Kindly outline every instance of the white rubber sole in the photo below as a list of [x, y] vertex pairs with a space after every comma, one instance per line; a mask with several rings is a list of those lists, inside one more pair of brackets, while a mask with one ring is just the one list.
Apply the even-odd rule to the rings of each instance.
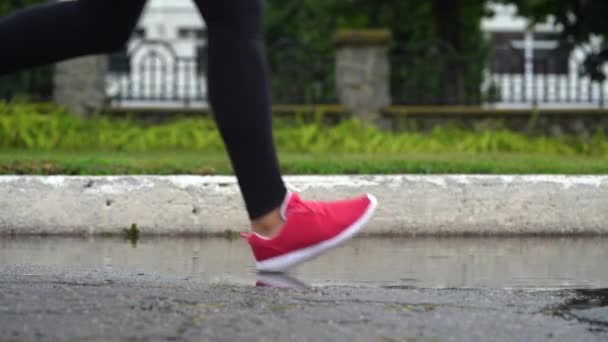
[[279, 256], [255, 263], [257, 270], [263, 272], [282, 272], [291, 267], [320, 255], [328, 250], [337, 246], [356, 235], [362, 229], [372, 216], [377, 206], [377, 200], [373, 195], [367, 194], [371, 204], [363, 215], [354, 223], [349, 227], [333, 238], [328, 240], [323, 241], [315, 245], [304, 248]]

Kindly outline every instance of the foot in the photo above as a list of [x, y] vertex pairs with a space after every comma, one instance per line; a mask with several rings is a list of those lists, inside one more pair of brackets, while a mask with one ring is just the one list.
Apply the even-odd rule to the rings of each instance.
[[281, 272], [300, 263], [315, 257], [349, 239], [359, 232], [372, 216], [377, 204], [375, 197], [368, 194], [357, 198], [332, 202], [324, 202], [304, 201], [297, 194], [288, 193], [285, 201], [282, 205], [280, 211], [285, 223], [275, 236], [268, 238], [255, 233], [247, 233], [242, 235], [249, 242], [256, 260], [256, 266], [259, 271], [270, 272]]
[[281, 215], [280, 207], [278, 207], [265, 215], [251, 222], [251, 230], [256, 233], [262, 236], [267, 237], [271, 237], [277, 234], [285, 223]]

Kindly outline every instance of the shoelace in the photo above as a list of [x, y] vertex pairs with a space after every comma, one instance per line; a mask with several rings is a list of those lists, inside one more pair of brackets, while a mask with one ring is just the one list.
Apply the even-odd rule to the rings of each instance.
[[[317, 210], [303, 201], [299, 200], [298, 199], [297, 205], [291, 206], [288, 209], [289, 212], [298, 213], [304, 213], [308, 212], [317, 213]], [[306, 210], [302, 210], [303, 208], [308, 209]]]
[[[298, 201], [298, 202], [295, 206], [291, 206], [288, 210], [290, 213], [295, 214], [316, 214], [318, 213], [316, 209], [308, 205], [302, 201]], [[251, 236], [253, 233], [250, 231], [246, 232], [240, 232], [240, 238], [243, 240], [248, 240]]]
[[286, 181], [284, 181], [284, 183], [287, 189], [295, 193], [299, 193], [302, 191], [296, 187], [292, 184]]
[[[285, 185], [287, 189], [295, 193], [299, 193], [302, 191], [292, 184], [286, 181], [285, 180]], [[317, 213], [316, 209], [308, 205], [303, 201], [302, 200], [298, 200], [298, 204], [304, 207], [309, 211], [313, 213]], [[304, 212], [306, 211], [296, 210], [293, 212], [300, 213]], [[290, 210], [289, 207], [288, 210]]]

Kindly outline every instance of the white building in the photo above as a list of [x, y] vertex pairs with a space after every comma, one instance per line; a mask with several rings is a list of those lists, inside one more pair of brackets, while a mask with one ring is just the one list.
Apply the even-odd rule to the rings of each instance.
[[559, 44], [561, 28], [550, 19], [546, 22], [530, 27], [530, 22], [524, 18], [518, 17], [516, 7], [512, 5], [493, 4], [489, 7], [496, 14], [492, 17], [483, 19], [481, 24], [482, 30], [493, 43], [494, 55], [486, 74], [483, 90], [488, 91], [492, 85], [497, 92], [498, 101], [495, 105], [501, 107], [597, 107], [603, 105], [608, 99], [608, 87], [591, 81], [589, 77], [582, 76], [580, 72], [583, 60], [590, 50], [599, 47], [599, 39], [569, 51], [563, 50]]
[[[186, 106], [207, 107], [207, 94], [205, 72], [207, 49], [205, 25], [193, 1], [189, 0], [149, 0], [132, 38], [124, 51], [111, 57], [110, 72], [107, 79], [107, 92], [114, 105], [123, 107], [136, 106], [157, 106], [180, 107]], [[130, 62], [125, 58], [130, 55]]]
[[[125, 51], [112, 60], [107, 91], [115, 106], [160, 106], [179, 107], [188, 106], [207, 107], [207, 92], [205, 76], [206, 54], [206, 35], [205, 24], [192, 0], [149, 0], [133, 37]], [[527, 20], [517, 16], [515, 6], [495, 4], [489, 6], [495, 13], [494, 17], [482, 19], [481, 29], [494, 46], [494, 56], [486, 72], [482, 92], [487, 95], [494, 92], [494, 98], [488, 105], [500, 107], [600, 107], [608, 98], [608, 87], [593, 82], [579, 73], [581, 64], [588, 50], [593, 48], [593, 43], [570, 51], [560, 50], [558, 42], [560, 29], [550, 21], [530, 28]], [[129, 62], [125, 57], [128, 53], [131, 57]]]

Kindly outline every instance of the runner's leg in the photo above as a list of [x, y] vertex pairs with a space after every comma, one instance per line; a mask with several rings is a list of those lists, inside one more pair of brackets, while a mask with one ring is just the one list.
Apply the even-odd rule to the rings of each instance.
[[[220, 132], [224, 140], [240, 185], [249, 215], [252, 220], [257, 219], [276, 209], [284, 200], [286, 192], [279, 169], [272, 133], [268, 80], [262, 41], [262, 6], [260, 0], [196, 0], [208, 26], [209, 38], [209, 73], [208, 78], [211, 103]], [[91, 54], [109, 52], [124, 46], [141, 13], [146, 0], [77, 0], [36, 6], [20, 11], [0, 20], [0, 39], [4, 50], [11, 52], [0, 56], [0, 75], [38, 65], [56, 62], [64, 59]]]
[[265, 215], [279, 207], [285, 198], [286, 191], [280, 172], [272, 133], [268, 74], [263, 46], [262, 27], [262, 2], [258, 0], [195, 0], [206, 22], [208, 33], [209, 52], [208, 79], [210, 100], [218, 126], [230, 156], [234, 170], [237, 176], [250, 218], [255, 219]]
[[18, 71], [30, 67], [52, 63], [70, 58], [92, 54], [106, 53], [119, 49], [125, 45], [138, 19], [145, 4], [146, 0], [79, 0], [73, 1], [57, 2], [35, 6], [18, 11], [6, 17], [0, 19], [0, 44], [2, 44], [2, 53], [0, 53], [0, 75]]

